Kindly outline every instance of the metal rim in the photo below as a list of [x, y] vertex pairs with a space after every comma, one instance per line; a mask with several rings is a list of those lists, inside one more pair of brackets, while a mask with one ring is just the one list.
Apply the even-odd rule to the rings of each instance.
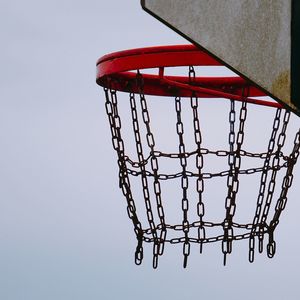
[[[140, 89], [135, 79], [138, 71], [150, 68], [158, 68], [158, 74], [156, 75], [143, 73], [143, 92], [149, 95], [172, 96], [189, 97], [194, 96], [202, 98], [225, 98], [267, 106], [276, 107], [282, 107], [280, 103], [250, 98], [250, 97], [267, 96], [264, 92], [257, 88], [249, 82], [240, 77], [200, 77], [196, 78], [195, 84], [191, 85], [189, 77], [175, 76], [168, 76], [164, 75], [164, 68], [169, 67], [192, 66], [222, 66], [222, 64], [210, 55], [193, 45], [174, 45], [172, 46], [162, 46], [134, 49], [116, 52], [101, 57], [97, 62], [97, 83], [104, 87], [126, 92], [139, 93]], [[247, 91], [247, 97], [245, 97], [245, 91]]]

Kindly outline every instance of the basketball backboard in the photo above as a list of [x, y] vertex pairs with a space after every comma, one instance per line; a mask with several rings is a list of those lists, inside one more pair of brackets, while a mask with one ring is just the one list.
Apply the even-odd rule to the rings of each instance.
[[300, 116], [300, 85], [296, 83], [300, 72], [299, 62], [300, 44], [300, 1], [293, 0], [186, 0], [141, 0], [143, 9], [196, 45], [207, 51], [236, 73], [249, 80], [263, 90], [274, 99], [280, 102]]

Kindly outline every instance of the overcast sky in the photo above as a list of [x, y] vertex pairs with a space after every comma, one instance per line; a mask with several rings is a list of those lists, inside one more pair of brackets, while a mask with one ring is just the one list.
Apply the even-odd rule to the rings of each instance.
[[[70, 0], [2, 0], [0, 6], [1, 47], [0, 52], [1, 78], [0, 87], [0, 300], [46, 300], [141, 299], [145, 300], [182, 299], [256, 299], [293, 300], [300, 299], [299, 278], [300, 261], [299, 250], [299, 196], [299, 175], [295, 180], [288, 207], [283, 214], [276, 234], [277, 252], [272, 260], [266, 258], [266, 254], [257, 255], [254, 264], [248, 263], [247, 244], [237, 243], [226, 267], [222, 266], [222, 256], [219, 244], [209, 245], [201, 256], [194, 250], [187, 269], [182, 268], [181, 249], [167, 251], [161, 259], [158, 270], [152, 270], [151, 248], [146, 248], [145, 258], [141, 267], [134, 264], [135, 237], [127, 215], [125, 202], [118, 186], [118, 174], [116, 156], [112, 148], [108, 123], [105, 113], [103, 92], [95, 83], [95, 62], [100, 56], [118, 50], [157, 45], [186, 43], [183, 39], [143, 11], [138, 0], [92, 0], [88, 1]], [[249, 133], [249, 144], [259, 145], [267, 139], [256, 136], [264, 127], [271, 124], [271, 114], [258, 111], [252, 120], [253, 131]], [[217, 119], [221, 109], [212, 108], [206, 120]], [[244, 203], [257, 200], [248, 196], [246, 191]], [[124, 118], [123, 126], [129, 125], [131, 120]], [[169, 133], [163, 131], [163, 140]], [[262, 121], [262, 125], [255, 125], [258, 120]], [[211, 191], [220, 189], [214, 185]]]

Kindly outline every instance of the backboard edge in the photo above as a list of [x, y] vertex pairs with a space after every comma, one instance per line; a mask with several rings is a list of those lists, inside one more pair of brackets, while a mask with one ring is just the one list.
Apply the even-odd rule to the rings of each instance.
[[150, 10], [146, 7], [145, 2], [147, 0], [140, 0], [141, 5], [143, 10], [145, 11], [159, 21], [184, 38], [188, 41], [190, 42], [213, 57], [229, 69], [251, 83], [255, 86], [260, 89], [267, 95], [274, 99], [276, 101], [280, 103], [287, 109], [294, 113], [298, 116], [300, 117], [300, 112], [293, 108], [289, 106], [284, 102], [253, 81], [246, 76], [242, 74], [231, 66], [202, 46], [174, 27], [166, 21]]

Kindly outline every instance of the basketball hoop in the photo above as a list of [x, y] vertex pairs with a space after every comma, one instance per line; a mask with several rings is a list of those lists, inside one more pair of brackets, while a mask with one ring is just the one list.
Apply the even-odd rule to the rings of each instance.
[[[255, 245], [257, 240], [259, 253], [263, 252], [264, 238], [268, 238], [266, 250], [269, 258], [273, 257], [276, 250], [274, 232], [279, 222], [279, 218], [286, 205], [288, 192], [293, 180], [293, 169], [299, 156], [300, 132], [297, 132], [292, 143], [292, 149], [288, 154], [283, 152], [287, 137], [287, 128], [291, 113], [274, 100], [262, 100], [254, 97], [266, 96], [263, 92], [240, 77], [196, 77], [196, 68], [200, 66], [222, 66], [219, 62], [204, 52], [191, 45], [142, 48], [113, 53], [100, 58], [97, 63], [97, 83], [104, 88], [106, 102], [105, 106], [111, 130], [113, 147], [117, 154], [119, 170], [119, 184], [126, 199], [128, 216], [132, 221], [137, 241], [135, 256], [135, 263], [139, 265], [143, 259], [143, 243], [153, 243], [153, 267], [157, 268], [159, 256], [163, 254], [165, 244], [181, 244], [185, 268], [190, 254], [191, 244], [199, 244], [201, 254], [205, 243], [221, 242], [225, 266], [227, 255], [231, 253], [233, 241], [248, 239], [249, 243], [249, 261], [254, 262]], [[225, 112], [229, 117], [228, 146], [223, 150], [206, 149], [203, 144], [199, 104], [201, 98], [220, 98], [228, 100], [229, 111]], [[166, 152], [157, 148], [151, 122], [146, 96], [173, 98], [176, 121], [174, 128], [177, 138], [177, 148], [172, 152]], [[270, 132], [270, 139], [266, 150], [257, 154], [244, 149], [245, 126], [251, 105], [262, 105], [274, 111], [274, 119]], [[238, 197], [240, 178], [251, 174], [260, 174], [258, 193], [254, 200], [256, 207], [250, 223], [241, 223], [234, 220], [236, 208], [239, 204]], [[225, 204], [224, 219], [217, 221], [206, 220], [205, 205], [209, 198], [205, 193], [205, 182], [215, 178], [226, 178], [226, 194], [221, 205]], [[121, 125], [118, 97], [119, 93], [128, 93], [132, 124], [136, 149], [137, 161], [127, 155]], [[163, 183], [178, 178], [180, 181], [180, 194], [178, 200], [181, 206], [181, 223], [171, 225], [163, 207], [169, 199], [164, 199]], [[191, 152], [186, 149], [182, 105], [183, 101], [190, 101], [191, 121], [193, 125], [194, 148]], [[207, 155], [225, 159], [227, 163], [227, 169], [216, 173], [203, 171]], [[161, 158], [167, 158], [180, 166], [180, 172], [164, 174], [160, 172], [160, 162]], [[142, 185], [142, 199], [133, 196], [131, 180], [134, 176], [140, 178]], [[187, 76], [166, 75], [164, 70], [176, 67], [187, 67]], [[244, 158], [261, 160], [260, 166], [242, 169], [241, 162]], [[143, 201], [145, 220], [139, 214], [136, 203]], [[196, 203], [195, 208], [197, 219], [190, 220], [191, 202]], [[221, 234], [211, 236], [207, 233], [209, 228], [220, 228]], [[283, 174], [279, 187], [275, 188], [279, 173]], [[190, 169], [189, 158], [195, 162], [193, 171]], [[197, 196], [190, 200], [189, 195], [192, 189]], [[156, 74], [151, 74], [145, 69], [157, 69]], [[236, 103], [240, 102], [238, 111]]]

